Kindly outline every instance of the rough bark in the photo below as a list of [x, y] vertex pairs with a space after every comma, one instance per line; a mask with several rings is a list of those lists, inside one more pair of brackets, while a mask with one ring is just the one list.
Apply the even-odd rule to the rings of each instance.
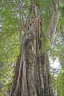
[[35, 4], [32, 6], [31, 7], [30, 11], [31, 10], [30, 14], [34, 14], [33, 15], [32, 17], [31, 15], [27, 17], [26, 26], [26, 30], [23, 42], [22, 49], [21, 48], [20, 53], [16, 64], [15, 73], [13, 81], [12, 88], [10, 95], [11, 96], [54, 96], [53, 93], [51, 82], [50, 72], [49, 67], [48, 57], [46, 53], [44, 53], [46, 52], [42, 53], [41, 48], [41, 46], [44, 46], [42, 45], [41, 36], [43, 36], [42, 23], [42, 19], [40, 14], [39, 7], [39, 6]]

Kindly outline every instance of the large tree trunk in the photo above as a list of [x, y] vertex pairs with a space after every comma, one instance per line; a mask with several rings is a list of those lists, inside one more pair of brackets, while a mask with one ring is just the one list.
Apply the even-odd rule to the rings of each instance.
[[17, 60], [15, 71], [15, 74], [13, 80], [12, 88], [10, 96], [54, 96], [53, 93], [51, 82], [50, 72], [49, 65], [48, 57], [46, 53], [47, 52], [43, 52], [42, 54], [42, 51], [41, 46], [43, 46], [42, 44], [41, 37], [44, 38], [43, 34], [42, 23], [43, 22], [39, 11], [39, 7], [35, 4], [32, 6], [31, 7], [31, 11], [30, 15], [31, 14], [34, 16], [29, 16], [27, 17], [26, 26], [26, 30], [25, 35], [23, 41], [22, 48], [20, 48], [20, 52], [19, 56]]

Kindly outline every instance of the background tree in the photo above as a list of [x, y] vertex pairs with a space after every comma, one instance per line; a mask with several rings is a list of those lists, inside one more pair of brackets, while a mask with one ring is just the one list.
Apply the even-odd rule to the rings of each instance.
[[63, 12], [64, 8], [63, 10], [64, 1], [62, 0], [62, 4], [60, 5], [58, 9], [59, 9], [61, 14], [59, 20], [57, 27], [57, 33], [58, 33], [55, 40], [54, 46], [55, 48], [54, 47], [51, 53], [53, 58], [55, 59], [57, 56], [59, 59], [60, 65], [61, 67], [59, 72], [56, 77], [54, 75], [53, 82], [54, 87], [55, 91], [55, 94], [57, 94], [57, 96], [63, 96], [64, 94], [64, 87], [63, 89], [64, 81], [63, 83], [64, 79], [64, 75], [63, 77], [64, 71], [64, 58], [63, 60], [64, 56], [63, 52], [64, 48], [64, 30], [63, 32], [64, 28], [64, 16]]

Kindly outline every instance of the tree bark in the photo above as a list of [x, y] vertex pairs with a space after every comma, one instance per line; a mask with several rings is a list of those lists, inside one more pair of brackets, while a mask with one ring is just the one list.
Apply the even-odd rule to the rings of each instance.
[[39, 6], [35, 4], [34, 3], [32, 7], [31, 5], [30, 14], [34, 15], [32, 17], [31, 15], [27, 17], [26, 26], [25, 30], [26, 29], [25, 35], [23, 41], [22, 49], [20, 49], [20, 53], [18, 58], [17, 61], [15, 70], [15, 74], [13, 80], [12, 89], [10, 95], [11, 96], [54, 96], [53, 93], [53, 91], [51, 83], [50, 71], [48, 57], [46, 53], [44, 51], [42, 54], [42, 50], [41, 46], [43, 46], [42, 43], [41, 39], [41, 35], [43, 36], [42, 38], [44, 38], [43, 34], [42, 25], [42, 20], [39, 9]]
[[57, 10], [57, 9], [60, 4], [60, 0], [58, 0], [57, 4], [55, 1], [56, 0], [52, 0], [52, 2], [54, 6], [53, 14], [49, 25], [48, 32], [47, 31], [49, 38], [50, 42], [50, 46], [52, 50], [54, 44], [54, 40], [57, 34], [56, 30], [58, 21], [60, 16], [60, 14]]

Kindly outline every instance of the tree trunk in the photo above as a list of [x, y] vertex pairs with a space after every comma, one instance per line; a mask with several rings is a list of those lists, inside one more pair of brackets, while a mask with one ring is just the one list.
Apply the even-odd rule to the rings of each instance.
[[30, 14], [32, 14], [32, 17], [31, 15], [27, 17], [26, 26], [26, 30], [25, 35], [23, 41], [22, 50], [20, 47], [20, 52], [19, 56], [17, 60], [15, 71], [15, 74], [13, 80], [12, 89], [10, 95], [11, 96], [54, 96], [53, 93], [51, 82], [50, 72], [49, 65], [48, 57], [46, 53], [44, 51], [42, 54], [42, 50], [41, 46], [43, 46], [42, 44], [41, 37], [41, 35], [43, 39], [44, 38], [43, 34], [42, 23], [43, 22], [39, 11], [39, 6], [35, 4], [32, 7], [31, 5]]

